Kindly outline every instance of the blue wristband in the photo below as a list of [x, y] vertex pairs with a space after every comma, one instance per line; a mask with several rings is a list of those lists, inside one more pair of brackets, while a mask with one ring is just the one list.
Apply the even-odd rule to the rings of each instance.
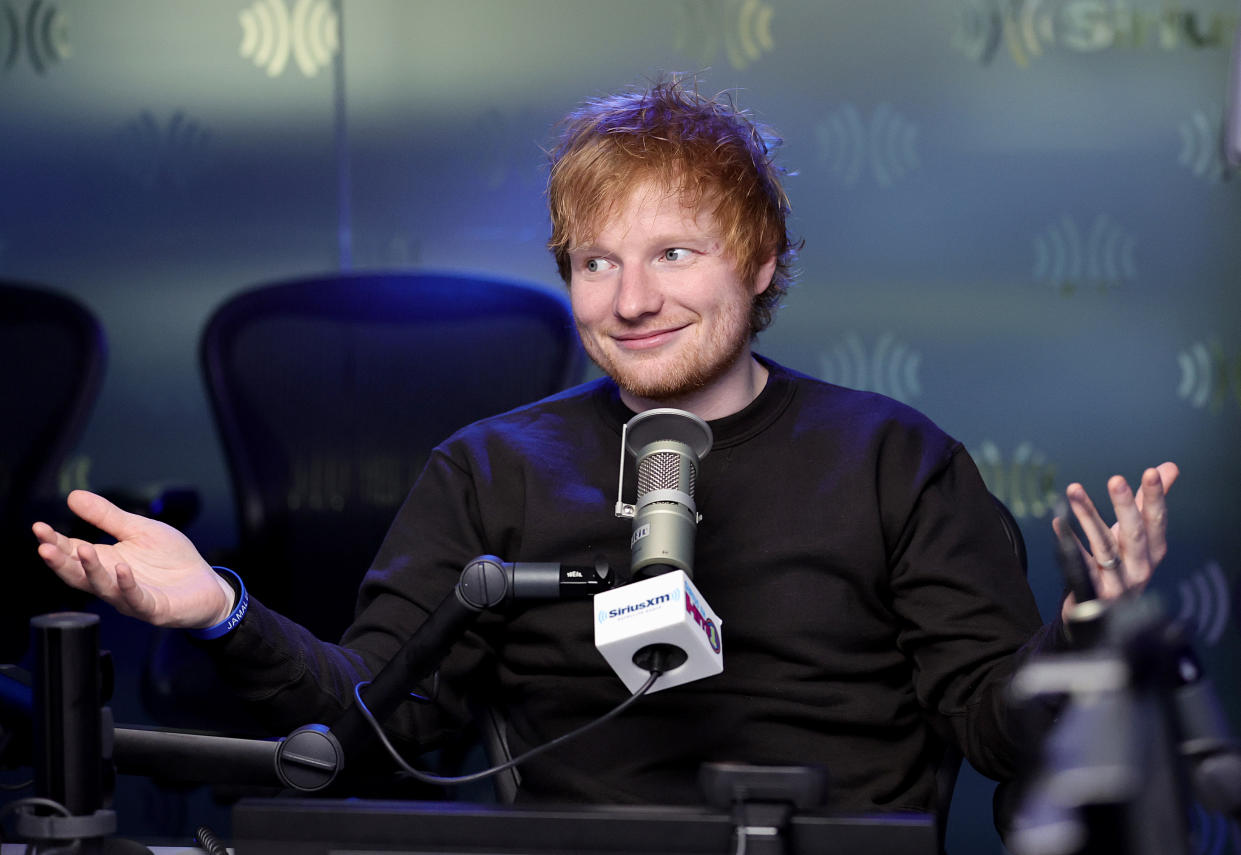
[[215, 566], [214, 570], [222, 575], [227, 574], [224, 578], [233, 587], [237, 597], [235, 606], [231, 613], [222, 621], [210, 627], [186, 630], [193, 638], [208, 640], [219, 638], [230, 632], [238, 625], [246, 613], [249, 605], [248, 593], [240, 576], [233, 571], [225, 567]]

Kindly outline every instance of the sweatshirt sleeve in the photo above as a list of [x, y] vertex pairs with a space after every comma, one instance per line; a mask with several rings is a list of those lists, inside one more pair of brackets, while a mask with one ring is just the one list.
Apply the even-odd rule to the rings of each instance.
[[[300, 725], [313, 722], [332, 724], [352, 702], [355, 684], [373, 677], [453, 589], [466, 562], [484, 551], [468, 474], [442, 450], [437, 449], [398, 513], [360, 589], [355, 618], [339, 644], [328, 643], [253, 599], [244, 619], [227, 636], [200, 643], [211, 653], [223, 680], [275, 734], [286, 733]], [[387, 722], [387, 728], [406, 749], [427, 750], [454, 732], [469, 715], [465, 697], [458, 690], [464, 675], [474, 673], [489, 649], [480, 636], [471, 632], [458, 642], [430, 679], [409, 688], [422, 698], [406, 701]]]
[[1043, 627], [1020, 560], [1004, 530], [999, 511], [968, 454], [957, 444], [943, 467], [928, 478], [918, 492], [892, 553], [894, 609], [900, 621], [898, 644], [913, 664], [915, 692], [922, 706], [948, 724], [953, 737], [975, 769], [999, 781], [1012, 776], [1018, 753], [1006, 690], [1012, 675], [1024, 658], [1054, 635], [1054, 627]]

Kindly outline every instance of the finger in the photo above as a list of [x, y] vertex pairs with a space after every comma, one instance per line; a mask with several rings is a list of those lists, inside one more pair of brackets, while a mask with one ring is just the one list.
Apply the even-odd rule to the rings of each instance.
[[115, 576], [118, 594], [123, 604], [122, 610], [129, 615], [145, 619], [153, 617], [154, 602], [151, 594], [139, 585], [129, 565], [122, 562], [117, 564], [115, 568]]
[[79, 563], [73, 553], [62, 548], [56, 543], [45, 543], [40, 543], [36, 550], [38, 555], [51, 570], [64, 582], [74, 588], [81, 590], [90, 590]]
[[1142, 512], [1138, 509], [1136, 499], [1126, 480], [1117, 474], [1108, 481], [1108, 490], [1117, 518], [1116, 535], [1118, 546], [1123, 562], [1120, 568], [1125, 582], [1129, 586], [1143, 586], [1151, 575], [1152, 567], [1148, 538]]
[[1166, 538], [1167, 526], [1165, 488], [1163, 479], [1158, 469], [1152, 467], [1143, 473], [1138, 501], [1138, 506], [1148, 543], [1148, 553], [1152, 570], [1165, 557], [1167, 550], [1167, 542]]
[[56, 539], [60, 536], [58, 532], [48, 524], [41, 522], [35, 522], [31, 528], [33, 534], [40, 543], [55, 543]]
[[100, 559], [97, 550], [90, 543], [81, 543], [76, 551], [89, 590], [109, 604], [117, 606], [118, 598], [114, 571], [109, 570]]
[[[1174, 462], [1166, 461], [1153, 468], [1159, 473], [1160, 480], [1165, 495], [1169, 492], [1171, 487], [1179, 477], [1179, 467]], [[1137, 498], [1138, 506], [1140, 509], [1144, 502], [1142, 494], [1139, 493]]]
[[1173, 462], [1167, 461], [1155, 467], [1160, 477], [1165, 495], [1179, 476], [1180, 472], [1179, 467]]
[[67, 555], [72, 555], [74, 549], [72, 539], [62, 534], [49, 525], [41, 522], [37, 522], [32, 525], [32, 532], [40, 545], [47, 544], [53, 547], [58, 551]]
[[123, 540], [130, 535], [134, 526], [144, 518], [123, 510], [102, 496], [85, 490], [74, 490], [67, 496], [67, 503], [70, 509], [84, 521], [107, 533], [118, 540]]

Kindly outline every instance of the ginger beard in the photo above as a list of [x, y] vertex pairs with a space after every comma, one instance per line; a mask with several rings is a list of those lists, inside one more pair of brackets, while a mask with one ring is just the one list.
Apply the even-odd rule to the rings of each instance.
[[751, 298], [747, 291], [739, 291], [723, 306], [710, 327], [697, 326], [687, 340], [666, 355], [660, 350], [638, 353], [621, 352], [581, 322], [576, 325], [584, 348], [589, 358], [622, 389], [633, 396], [654, 401], [670, 401], [704, 389], [725, 375], [743, 357], [749, 355]]

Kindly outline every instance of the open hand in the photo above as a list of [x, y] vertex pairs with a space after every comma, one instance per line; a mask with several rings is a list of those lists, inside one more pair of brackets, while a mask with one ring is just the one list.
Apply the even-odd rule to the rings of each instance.
[[39, 542], [38, 555], [62, 580], [74, 588], [94, 594], [121, 612], [159, 626], [197, 628], [210, 626], [226, 618], [232, 607], [233, 592], [182, 533], [164, 523], [122, 510], [102, 496], [78, 489], [68, 495], [68, 507], [80, 518], [117, 539], [115, 544], [95, 544], [65, 535], [39, 521], [31, 528]]
[[[1070, 484], [1066, 489], [1066, 496], [1076, 518], [1086, 536], [1088, 548], [1079, 542], [1099, 598], [1105, 600], [1115, 598], [1127, 590], [1142, 591], [1167, 552], [1166, 494], [1179, 475], [1179, 467], [1171, 461], [1145, 470], [1136, 495], [1122, 475], [1114, 475], [1108, 480], [1107, 488], [1117, 520], [1111, 527], [1105, 523], [1081, 483]], [[1062, 612], [1066, 617], [1077, 602], [1072, 594], [1066, 599]], [[1062, 521], [1058, 519], [1052, 522], [1057, 534], [1061, 534]]]

